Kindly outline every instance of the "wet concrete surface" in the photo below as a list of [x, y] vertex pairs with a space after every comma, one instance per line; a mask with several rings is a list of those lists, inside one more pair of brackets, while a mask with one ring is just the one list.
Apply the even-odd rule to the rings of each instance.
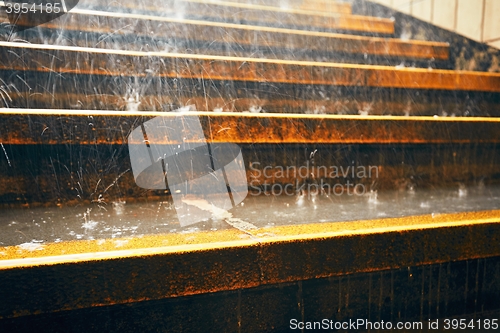
[[[457, 187], [445, 189], [419, 189], [408, 191], [388, 191], [370, 192], [363, 195], [346, 192], [342, 195], [316, 195], [312, 192], [301, 195], [277, 196], [267, 193], [257, 194], [251, 192], [242, 203], [229, 211], [232, 220], [239, 221], [236, 226], [246, 223], [247, 227], [263, 228], [314, 223], [366, 220], [433, 214], [480, 211], [498, 209], [500, 205], [500, 186], [477, 186], [475, 187]], [[108, 203], [103, 202], [71, 207], [1, 209], [0, 214], [0, 247], [19, 245], [22, 249], [33, 251], [45, 244], [76, 240], [120, 239], [127, 237], [142, 237], [146, 235], [165, 234], [184, 234], [233, 229], [236, 223], [229, 223], [226, 217], [212, 218], [181, 228], [175, 208], [169, 201], [157, 202], [127, 203], [122, 200]]]

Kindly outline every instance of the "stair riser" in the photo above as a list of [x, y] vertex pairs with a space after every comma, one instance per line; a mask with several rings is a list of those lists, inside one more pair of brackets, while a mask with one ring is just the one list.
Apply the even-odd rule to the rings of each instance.
[[[284, 176], [266, 176], [265, 166], [298, 168], [309, 165], [311, 170], [317, 170], [318, 180], [323, 176], [325, 185], [347, 185], [347, 181], [363, 184], [366, 189], [406, 189], [410, 183], [420, 188], [456, 186], [460, 183], [476, 186], [479, 182], [491, 184], [500, 182], [500, 166], [498, 122], [491, 120], [475, 121], [451, 120], [441, 121], [409, 119], [389, 120], [382, 118], [358, 119], [294, 117], [214, 115], [198, 115], [209, 142], [235, 142], [241, 147], [246, 167], [247, 183], [255, 185], [250, 191], [269, 190], [262, 184], [293, 184], [304, 181], [304, 177], [290, 173]], [[116, 180], [116, 186], [110, 188], [106, 198], [112, 200], [122, 198], [130, 202], [144, 200], [164, 200], [168, 192], [144, 190], [136, 185], [132, 175], [128, 148], [130, 132], [152, 117], [149, 113], [144, 117], [129, 114], [101, 115], [89, 113], [73, 117], [68, 114], [54, 115], [2, 115], [0, 123], [0, 137], [6, 158], [0, 159], [0, 201], [7, 205], [38, 205], [75, 204], [97, 200], [95, 189], [98, 183], [111, 184]], [[346, 168], [354, 165], [366, 167], [375, 166], [378, 170], [371, 177], [353, 178], [349, 175], [336, 178], [323, 174], [333, 166]], [[316, 150], [314, 162], [310, 159], [310, 153]], [[155, 144], [178, 144], [174, 141], [161, 142]], [[162, 115], [170, 118], [174, 114]]]
[[[243, 158], [247, 164], [253, 163], [246, 173], [251, 195], [262, 193], [272, 194], [272, 186], [276, 184], [275, 193], [287, 186], [287, 192], [294, 193], [307, 179], [295, 175], [271, 177], [272, 169], [263, 171], [265, 166], [300, 169], [307, 166], [304, 152], [317, 150], [318, 157], [315, 162], [319, 169], [309, 165], [309, 171], [321, 176], [316, 180], [327, 190], [340, 185], [352, 192], [354, 185], [362, 185], [365, 192], [371, 189], [384, 190], [400, 189], [406, 191], [410, 184], [419, 189], [438, 187], [458, 187], [459, 183], [474, 187], [481, 181], [486, 185], [500, 183], [500, 160], [497, 153], [498, 145], [452, 145], [438, 149], [430, 145], [411, 146], [403, 145], [380, 146], [376, 145], [351, 145], [347, 150], [345, 146], [325, 145], [288, 145], [280, 148], [255, 145], [242, 145]], [[31, 206], [54, 206], [58, 204], [74, 205], [98, 200], [95, 190], [98, 183], [111, 184], [118, 178], [114, 186], [106, 192], [105, 201], [124, 199], [128, 202], [151, 200], [165, 200], [170, 194], [163, 191], [145, 190], [136, 185], [132, 175], [128, 148], [124, 145], [71, 146], [53, 145], [22, 146], [4, 145], [9, 155], [10, 163], [15, 170], [9, 169], [3, 161], [0, 166], [3, 175], [0, 180], [0, 206], [20, 206], [27, 203]], [[350, 173], [347, 177], [329, 178], [333, 166], [345, 168], [351, 167], [354, 160], [356, 166], [373, 167], [371, 178], [351, 178]], [[26, 160], [21, 156], [30, 156], [30, 160]]]
[[350, 87], [324, 85], [267, 83], [202, 79], [182, 79], [147, 77], [115, 77], [96, 75], [57, 74], [44, 72], [4, 71], [0, 74], [14, 85], [20, 92], [11, 89], [9, 95], [12, 101], [5, 99], [9, 107], [53, 109], [132, 110], [134, 105], [126, 102], [131, 97], [135, 102], [137, 92], [140, 104], [136, 107], [140, 110], [159, 111], [170, 111], [186, 105], [195, 105], [197, 110], [204, 111], [216, 110], [238, 112], [248, 111], [280, 113], [397, 115], [440, 116], [500, 116], [500, 111], [497, 106], [500, 101], [500, 94], [484, 92], [365, 87], [354, 86]]

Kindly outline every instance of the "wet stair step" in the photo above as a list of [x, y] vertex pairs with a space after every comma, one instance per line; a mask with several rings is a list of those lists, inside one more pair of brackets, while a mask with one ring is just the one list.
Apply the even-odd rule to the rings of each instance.
[[[413, 181], [419, 187], [452, 185], [457, 181], [471, 181], [482, 179], [489, 183], [498, 182], [497, 176], [499, 162], [494, 153], [500, 141], [499, 118], [487, 118], [382, 117], [289, 115], [189, 112], [184, 113], [79, 111], [65, 110], [27, 110], [13, 109], [0, 111], [0, 141], [8, 160], [0, 160], [0, 201], [4, 206], [26, 204], [33, 206], [67, 203], [72, 205], [96, 199], [94, 190], [99, 182], [106, 184], [117, 183], [105, 194], [108, 198], [118, 197], [129, 202], [144, 200], [162, 200], [163, 191], [146, 191], [136, 186], [130, 168], [129, 145], [145, 145], [144, 141], [131, 138], [129, 133], [154, 117], [172, 118], [180, 116], [199, 120], [203, 130], [203, 135], [209, 143], [235, 143], [240, 146], [245, 160], [261, 163], [246, 170], [249, 184], [254, 171], [267, 165], [302, 166], [304, 161], [304, 149], [318, 149], [319, 165], [350, 165], [353, 159], [364, 165], [378, 165], [381, 171], [378, 186], [385, 189], [400, 188], [405, 175], [414, 174]], [[157, 139], [155, 145], [176, 145], [182, 143], [174, 139]], [[295, 183], [292, 175], [278, 178], [276, 182]], [[76, 179], [81, 179], [78, 193]], [[81, 169], [86, 170], [83, 182]]]
[[148, 0], [140, 2], [127, 0], [113, 1], [106, 5], [97, 0], [89, 0], [79, 4], [79, 8], [129, 12], [181, 18], [198, 19], [221, 22], [250, 24], [254, 25], [292, 28], [297, 29], [354, 32], [373, 34], [390, 35], [394, 33], [394, 22], [390, 19], [325, 12], [318, 12], [293, 9], [285, 9], [275, 7], [217, 1], [191, 0], [172, 0], [162, 1], [160, 7], [157, 2]]
[[[173, 118], [178, 116], [198, 118], [204, 128], [204, 135], [208, 142], [218, 143], [257, 144], [427, 144], [500, 144], [500, 118], [492, 117], [478, 117], [474, 118], [373, 116], [361, 117], [357, 116], [321, 115], [247, 114], [224, 112], [139, 112], [91, 111], [26, 109], [5, 109], [0, 112], [0, 143], [11, 145], [119, 145], [127, 143], [127, 138], [131, 131], [142, 123], [155, 117]], [[155, 140], [156, 144], [178, 144], [183, 143], [172, 139], [161, 141]]]
[[9, 38], [23, 39], [35, 44], [64, 45], [145, 51], [157, 51], [234, 56], [249, 56], [259, 58], [268, 58], [321, 61], [394, 65], [398, 65], [403, 61], [417, 63], [424, 67], [437, 65], [441, 68], [446, 66], [449, 52], [447, 43], [419, 41], [406, 41], [395, 39], [287, 29], [190, 20], [125, 13], [116, 13], [78, 9], [74, 9], [62, 18], [33, 29], [27, 29]]
[[[0, 66], [4, 77], [16, 82], [10, 98], [18, 100], [10, 107], [76, 108], [127, 109], [115, 103], [120, 100], [143, 103], [140, 109], [151, 110], [164, 110], [163, 104], [196, 104], [198, 110], [250, 111], [287, 112], [306, 113], [396, 114], [436, 115], [443, 113], [459, 115], [498, 115], [496, 104], [500, 95], [500, 74], [361, 65], [197, 55], [191, 55], [144, 52], [0, 42], [0, 54], [3, 62]], [[148, 95], [160, 105], [155, 107], [148, 106]], [[85, 105], [89, 98], [98, 104]]]

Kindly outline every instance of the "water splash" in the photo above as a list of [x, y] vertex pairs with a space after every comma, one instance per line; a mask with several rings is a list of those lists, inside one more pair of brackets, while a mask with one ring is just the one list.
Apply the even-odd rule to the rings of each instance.
[[94, 230], [98, 224], [98, 222], [96, 221], [91, 220], [87, 221], [82, 224], [82, 228], [85, 229], [86, 229], [86, 231], [90, 230]]
[[137, 111], [139, 110], [139, 106], [141, 103], [139, 96], [139, 93], [133, 89], [125, 95], [124, 98], [126, 106], [126, 111]]
[[326, 112], [326, 110], [325, 106], [317, 106], [312, 110], [309, 109], [305, 111], [305, 114], [325, 114]]
[[367, 193], [368, 197], [368, 202], [371, 204], [378, 204], [378, 192], [375, 190], [369, 190], [371, 191]]
[[40, 243], [44, 242], [40, 240], [32, 240], [32, 242], [27, 243], [23, 243], [17, 246], [18, 248], [18, 252], [26, 251], [30, 251], [30, 252], [42, 250], [44, 249], [44, 246], [40, 244]]
[[362, 108], [358, 110], [358, 114], [361, 116], [368, 116], [372, 110], [373, 104], [371, 103], [363, 103]]
[[405, 64], [405, 63], [403, 60], [400, 64], [395, 66], [396, 69], [402, 69], [406, 67]]
[[126, 202], [124, 201], [119, 201], [121, 200], [112, 202], [113, 209], [116, 215], [122, 215], [124, 212]]
[[416, 184], [412, 183], [414, 182], [409, 182], [407, 186], [407, 189], [408, 193], [413, 195], [415, 194]]
[[251, 113], [259, 113], [263, 110], [262, 106], [255, 105], [251, 105], [253, 106], [250, 106], [249, 111]]
[[458, 195], [460, 197], [466, 197], [468, 193], [468, 191], [465, 185], [466, 184], [461, 183], [459, 184]]

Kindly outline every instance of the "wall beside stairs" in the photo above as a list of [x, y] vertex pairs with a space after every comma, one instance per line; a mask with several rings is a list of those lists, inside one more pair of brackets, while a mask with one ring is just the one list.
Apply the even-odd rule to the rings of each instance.
[[353, 14], [395, 18], [395, 35], [400, 38], [405, 39], [430, 40], [450, 43], [450, 60], [453, 69], [479, 71], [500, 72], [500, 29], [498, 17], [500, 9], [500, 1], [494, 0], [398, 0], [353, 0]]
[[487, 43], [492, 46], [500, 49], [500, 21], [497, 19], [500, 14], [500, 2], [496, 0], [422, 0], [373, 0], [373, 1], [407, 14], [412, 15], [422, 20], [455, 32], [479, 42]]

